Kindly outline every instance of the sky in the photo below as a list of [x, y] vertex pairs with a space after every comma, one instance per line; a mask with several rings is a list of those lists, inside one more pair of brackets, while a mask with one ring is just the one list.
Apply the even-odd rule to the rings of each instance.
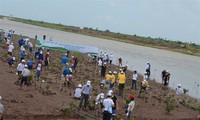
[[158, 37], [169, 40], [180, 41], [192, 43], [200, 44], [200, 0], [0, 0], [0, 15], [12, 16], [17, 17], [36, 20], [44, 21], [54, 23], [60, 23], [65, 25], [76, 26], [81, 28], [86, 27], [101, 30], [108, 30], [114, 32], [116, 32], [133, 35], [135, 34], [139, 36], [158, 38]]

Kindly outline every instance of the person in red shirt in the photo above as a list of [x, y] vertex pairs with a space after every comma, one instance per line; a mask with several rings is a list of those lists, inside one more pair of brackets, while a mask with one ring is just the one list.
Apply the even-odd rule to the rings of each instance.
[[72, 63], [73, 61], [72, 66], [72, 70], [75, 71], [76, 74], [76, 69], [78, 62], [78, 58], [74, 56], [70, 57], [72, 58]]
[[49, 52], [47, 52], [47, 54], [45, 56], [45, 61], [44, 59], [45, 65], [45, 66], [48, 70], [48, 64], [50, 63], [49, 56]]
[[122, 58], [120, 56], [118, 59], [118, 66], [121, 67], [122, 65]]

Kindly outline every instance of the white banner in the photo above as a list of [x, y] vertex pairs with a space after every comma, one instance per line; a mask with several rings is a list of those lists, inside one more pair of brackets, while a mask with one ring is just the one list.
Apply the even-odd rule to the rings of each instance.
[[36, 45], [37, 47], [52, 48], [50, 49], [64, 50], [75, 51], [88, 54], [98, 54], [98, 48], [89, 46], [78, 45], [74, 44], [66, 44], [53, 41], [43, 40], [38, 40], [36, 41]]

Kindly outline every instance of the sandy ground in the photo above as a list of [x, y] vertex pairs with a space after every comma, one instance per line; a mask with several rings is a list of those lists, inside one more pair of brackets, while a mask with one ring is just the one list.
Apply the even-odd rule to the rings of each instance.
[[197, 57], [163, 50], [140, 46], [123, 43], [110, 40], [103, 39], [92, 37], [77, 34], [66, 32], [45, 28], [39, 27], [11, 21], [7, 20], [0, 19], [0, 29], [8, 30], [14, 27], [16, 34], [20, 34], [32, 37], [36, 35], [41, 39], [44, 34], [47, 35], [47, 39], [54, 38], [52, 39], [59, 42], [76, 44], [93, 46], [97, 47], [101, 50], [114, 53], [115, 59], [122, 55], [124, 64], [128, 60], [129, 70], [137, 70], [141, 75], [144, 71], [146, 66], [146, 62], [149, 61], [152, 66], [152, 74], [151, 78], [159, 82], [161, 81], [160, 73], [164, 69], [170, 70], [171, 76], [170, 83], [170, 87], [175, 88], [177, 83], [181, 83], [183, 87], [189, 89], [189, 94], [194, 97], [200, 98], [200, 88], [196, 84], [200, 84], [200, 80], [198, 76], [200, 72], [200, 57]]

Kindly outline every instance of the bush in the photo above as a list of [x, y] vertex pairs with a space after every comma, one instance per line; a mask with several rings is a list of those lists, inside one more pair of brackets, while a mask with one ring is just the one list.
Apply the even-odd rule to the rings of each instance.
[[173, 109], [174, 111], [174, 106], [175, 108], [174, 104], [168, 103], [166, 106], [165, 111], [166, 109], [167, 114], [171, 112]]

